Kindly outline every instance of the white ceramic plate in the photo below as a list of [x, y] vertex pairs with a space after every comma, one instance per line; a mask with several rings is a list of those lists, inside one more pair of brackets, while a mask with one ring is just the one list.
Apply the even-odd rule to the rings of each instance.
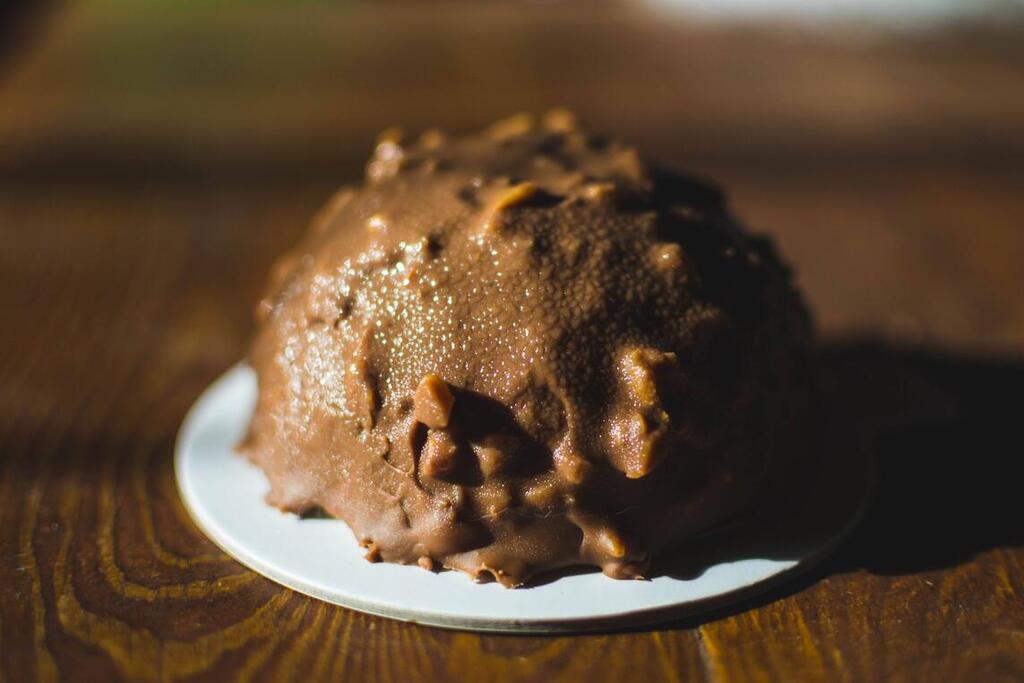
[[280, 584], [322, 600], [372, 614], [442, 627], [500, 632], [569, 632], [647, 623], [704, 611], [761, 591], [821, 558], [856, 524], [865, 506], [869, 482], [866, 458], [849, 458], [814, 489], [818, 492], [795, 516], [761, 524], [753, 532], [720, 534], [689, 546], [683, 562], [668, 563], [661, 574], [648, 581], [617, 581], [596, 572], [566, 574], [531, 587], [509, 590], [495, 583], [477, 584], [461, 573], [450, 571], [433, 573], [414, 566], [367, 562], [347, 524], [333, 519], [299, 517], [276, 510], [263, 502], [269, 485], [261, 471], [232, 450], [245, 431], [255, 403], [257, 387], [254, 371], [240, 364], [218, 379], [198, 400], [182, 425], [176, 448], [176, 474], [182, 498], [196, 523], [215, 543], [241, 563]]

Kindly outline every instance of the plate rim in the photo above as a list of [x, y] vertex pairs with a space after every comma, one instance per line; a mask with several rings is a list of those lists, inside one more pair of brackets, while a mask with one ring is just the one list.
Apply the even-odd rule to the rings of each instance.
[[261, 563], [256, 554], [208, 522], [193, 504], [200, 499], [188, 474], [190, 466], [187, 446], [193, 441], [205, 409], [224, 390], [234, 376], [254, 370], [244, 361], [240, 361], [219, 375], [206, 387], [189, 408], [175, 439], [174, 464], [175, 476], [181, 502], [195, 525], [211, 542], [244, 567], [286, 588], [328, 603], [375, 616], [452, 630], [502, 634], [565, 634], [590, 632], [629, 627], [641, 627], [727, 608], [758, 595], [762, 595], [814, 569], [840, 545], [859, 525], [870, 505], [875, 484], [875, 469], [861, 438], [855, 448], [863, 462], [859, 499], [855, 509], [846, 512], [843, 522], [829, 537], [806, 554], [793, 560], [791, 565], [744, 586], [692, 600], [586, 617], [574, 617], [561, 620], [544, 617], [499, 620], [452, 615], [439, 616], [435, 613], [414, 608], [390, 608], [346, 592], [344, 601], [287, 571], [279, 570], [270, 562]]

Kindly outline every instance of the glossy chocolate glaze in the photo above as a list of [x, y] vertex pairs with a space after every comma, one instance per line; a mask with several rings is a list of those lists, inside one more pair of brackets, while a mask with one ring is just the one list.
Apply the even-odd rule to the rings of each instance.
[[643, 577], [652, 557], [748, 508], [774, 465], [791, 457], [804, 400], [808, 318], [769, 242], [744, 234], [710, 185], [645, 164], [634, 149], [581, 130], [568, 112], [554, 111], [542, 118], [512, 117], [477, 135], [450, 139], [434, 131], [408, 142], [396, 131], [385, 131], [368, 166], [365, 185], [342, 189], [317, 217], [303, 243], [275, 266], [268, 295], [258, 306], [259, 330], [249, 357], [261, 384], [258, 407], [242, 449], [271, 479], [270, 503], [298, 513], [319, 507], [347, 522], [368, 551], [368, 559], [453, 568], [516, 587], [540, 572], [570, 565], [596, 565], [613, 578]]

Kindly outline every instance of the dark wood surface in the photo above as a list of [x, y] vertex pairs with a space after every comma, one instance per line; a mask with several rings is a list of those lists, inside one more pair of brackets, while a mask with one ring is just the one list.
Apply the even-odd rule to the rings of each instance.
[[[65, 680], [527, 680], [860, 680], [1011, 681], [1024, 679], [1024, 523], [1021, 421], [1024, 368], [1024, 47], [1021, 26], [963, 27], [912, 34], [699, 25], [634, 6], [353, 4], [347, 7], [112, 3], [61, 7], [3, 67], [0, 88], [0, 681]], [[859, 532], [811, 576], [735, 608], [654, 628], [572, 637], [508, 637], [443, 631], [371, 617], [302, 597], [247, 571], [214, 548], [191, 523], [178, 498], [172, 475], [172, 444], [182, 416], [201, 390], [245, 351], [251, 308], [273, 257], [297, 238], [309, 217], [336, 185], [357, 178], [375, 131], [385, 126], [472, 128], [502, 114], [561, 103], [662, 158], [722, 180], [747, 222], [774, 235], [797, 269], [819, 322], [834, 408], [851, 417], [849, 435], [870, 434], [881, 476], [878, 496]]]

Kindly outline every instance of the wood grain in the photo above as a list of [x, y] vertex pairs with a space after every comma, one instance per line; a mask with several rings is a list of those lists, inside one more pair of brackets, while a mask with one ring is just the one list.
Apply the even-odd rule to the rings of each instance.
[[[21, 52], [0, 89], [0, 595], [0, 680], [328, 680], [1007, 681], [1024, 679], [1024, 535], [1018, 488], [1022, 475], [1019, 390], [1024, 380], [1024, 48], [1017, 29], [969, 27], [926, 35], [842, 38], [778, 30], [693, 25], [633, 6], [557, 6], [543, 13], [516, 7], [359, 5], [332, 12], [322, 7], [206, 9], [72, 6], [59, 13], [38, 43]], [[873, 436], [882, 476], [879, 497], [861, 530], [813, 576], [732, 609], [655, 628], [573, 637], [516, 637], [450, 632], [381, 619], [326, 605], [274, 585], [224, 557], [191, 523], [175, 492], [171, 455], [180, 420], [201, 389], [244, 353], [252, 308], [269, 266], [338, 183], [356, 178], [374, 129], [393, 123], [467, 128], [514, 109], [535, 108], [565, 101], [605, 128], [634, 139], [649, 151], [723, 180], [743, 217], [775, 234], [797, 268], [823, 330], [822, 358], [835, 406]]]

